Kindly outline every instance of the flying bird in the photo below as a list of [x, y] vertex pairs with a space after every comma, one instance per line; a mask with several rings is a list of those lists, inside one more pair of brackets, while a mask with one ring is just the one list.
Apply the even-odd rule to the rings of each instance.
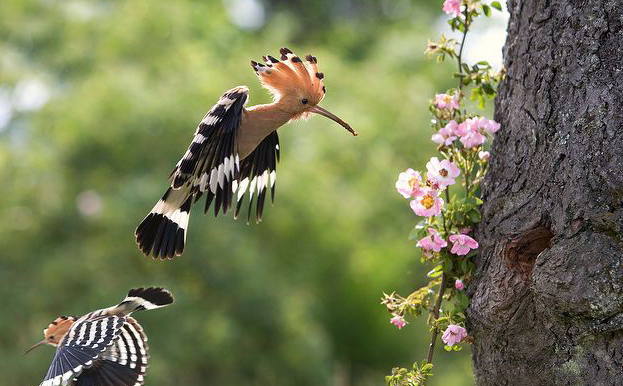
[[307, 54], [304, 61], [287, 48], [281, 48], [280, 60], [269, 55], [263, 57], [264, 63], [250, 62], [262, 85], [273, 95], [273, 103], [244, 108], [250, 92], [246, 86], [239, 86], [226, 92], [214, 106], [205, 115], [197, 127], [192, 142], [169, 176], [170, 187], [136, 229], [135, 236], [139, 248], [145, 255], [163, 259], [170, 259], [183, 253], [186, 237], [191, 206], [206, 194], [204, 213], [214, 204], [214, 214], [216, 217], [221, 209], [224, 215], [236, 201], [234, 218], [238, 218], [245, 196], [248, 192], [247, 224], [255, 211], [256, 222], [261, 221], [264, 203], [268, 189], [274, 203], [276, 168], [280, 150], [277, 129], [290, 121], [306, 117], [311, 113], [322, 115], [337, 122], [353, 135], [358, 135], [348, 124], [335, 115], [318, 105], [325, 96], [326, 90], [323, 84], [324, 73], [319, 72], [316, 57]]
[[162, 288], [145, 288], [131, 289], [125, 299], [116, 306], [91, 312], [81, 317], [63, 316], [56, 318], [44, 331], [44, 339], [30, 348], [26, 353], [39, 346], [48, 344], [56, 347], [56, 352], [49, 368], [40, 386], [49, 386], [66, 385], [70, 382], [76, 386], [138, 386], [143, 384], [149, 357], [147, 339], [142, 327], [130, 314], [135, 311], [155, 309], [171, 304], [174, 300], [170, 292]]

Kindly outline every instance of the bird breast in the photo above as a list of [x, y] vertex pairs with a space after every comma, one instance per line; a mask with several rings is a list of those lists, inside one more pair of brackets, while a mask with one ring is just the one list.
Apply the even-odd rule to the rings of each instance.
[[280, 109], [274, 105], [262, 105], [254, 106], [248, 109], [243, 110], [243, 114], [242, 121], [237, 142], [238, 146], [238, 153], [241, 161], [247, 157], [260, 143], [268, 135], [286, 123], [291, 119], [291, 114]]

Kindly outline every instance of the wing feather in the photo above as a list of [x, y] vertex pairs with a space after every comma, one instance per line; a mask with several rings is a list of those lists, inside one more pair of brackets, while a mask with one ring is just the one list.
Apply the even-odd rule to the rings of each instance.
[[274, 202], [274, 198], [276, 175], [276, 166], [280, 156], [279, 151], [279, 140], [276, 130], [265, 138], [250, 155], [243, 160], [240, 167], [240, 173], [237, 183], [237, 201], [235, 217], [239, 215], [241, 209], [245, 194], [248, 190], [249, 196], [249, 200], [247, 218], [247, 222], [250, 221], [253, 210], [253, 204], [256, 195], [255, 215], [257, 222], [261, 221], [267, 188], [271, 188], [271, 202]]
[[121, 328], [126, 318], [122, 316], [112, 315], [98, 315], [91, 317], [86, 316], [74, 323], [59, 344], [52, 362], [40, 386], [67, 385], [70, 380], [80, 375], [83, 370], [90, 367], [104, 352], [107, 348], [113, 344], [115, 339], [121, 332]]

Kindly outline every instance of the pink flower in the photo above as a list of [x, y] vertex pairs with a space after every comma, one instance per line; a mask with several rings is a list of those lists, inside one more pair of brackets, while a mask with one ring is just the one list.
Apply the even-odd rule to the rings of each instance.
[[459, 229], [459, 233], [464, 234], [469, 234], [471, 232], [471, 228], [469, 227], [466, 227]]
[[440, 188], [444, 188], [455, 183], [455, 178], [460, 174], [460, 170], [454, 163], [444, 159], [445, 160], [439, 161], [436, 157], [432, 157], [426, 166], [427, 168], [427, 178], [437, 183]]
[[395, 186], [398, 192], [405, 198], [415, 197], [419, 194], [420, 190], [420, 184], [422, 179], [420, 173], [410, 168], [405, 171], [406, 172], [401, 172], [397, 181], [396, 182]]
[[445, 331], [442, 336], [442, 340], [446, 345], [451, 347], [455, 344], [461, 343], [467, 336], [467, 332], [463, 327], [456, 325], [449, 325]]
[[464, 284], [462, 280], [458, 279], [456, 279], [455, 284], [455, 288], [458, 290], [463, 290], [464, 288]]
[[424, 237], [415, 245], [422, 248], [426, 251], [432, 250], [438, 253], [442, 248], [447, 246], [447, 243], [434, 228], [428, 228], [428, 232], [430, 236]]
[[435, 101], [436, 105], [439, 109], [443, 109], [458, 110], [459, 108], [458, 97], [457, 95], [443, 94], [436, 94]]
[[395, 315], [394, 317], [390, 319], [390, 323], [396, 326], [399, 330], [406, 325], [406, 322], [403, 317], [399, 315]]
[[496, 122], [493, 120], [487, 120], [483, 118], [485, 120], [478, 126], [483, 129], [484, 129], [485, 132], [489, 134], [493, 134], [497, 132], [500, 128], [500, 124]]
[[455, 17], [459, 16], [461, 13], [460, 7], [461, 5], [461, 1], [459, 0], [445, 0], [443, 4], [442, 10], [447, 14], [449, 15], [453, 15]]
[[472, 130], [467, 133], [463, 136], [461, 136], [460, 140], [461, 142], [465, 148], [469, 148], [476, 147], [483, 144], [486, 140], [486, 137], [479, 132], [480, 131]]
[[478, 246], [478, 242], [469, 236], [462, 234], [452, 235], [448, 239], [454, 244], [450, 252], [460, 256], [465, 255], [472, 249], [477, 249], [479, 245]]
[[454, 130], [455, 135], [460, 136], [462, 137], [475, 130], [477, 130], [477, 126], [476, 122], [473, 118], [469, 118], [457, 125]]
[[416, 196], [415, 199], [410, 202], [410, 207], [417, 215], [425, 217], [436, 216], [441, 213], [441, 209], [444, 203], [442, 198], [438, 197], [436, 189], [428, 188], [422, 188], [420, 194], [421, 195]]
[[484, 161], [488, 161], [488, 160], [490, 157], [490, 153], [487, 151], [479, 151], [478, 156], [480, 160]]
[[452, 144], [457, 138], [457, 136], [453, 134], [455, 130], [458, 125], [455, 120], [451, 120], [447, 125], [439, 130], [438, 133], [434, 134], [431, 139], [436, 143], [440, 145], [444, 144], [444, 145], [448, 146]]

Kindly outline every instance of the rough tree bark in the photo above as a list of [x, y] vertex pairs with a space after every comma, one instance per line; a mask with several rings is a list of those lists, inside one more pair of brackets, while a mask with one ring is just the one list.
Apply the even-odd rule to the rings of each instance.
[[598, 0], [509, 0], [510, 23], [504, 52], [508, 76], [499, 89], [495, 119], [503, 124], [493, 144], [490, 168], [483, 187], [483, 221], [477, 231], [482, 253], [477, 262], [477, 270], [469, 290], [468, 331], [474, 337], [473, 360], [478, 385], [623, 385], [623, 0], [602, 1]]

